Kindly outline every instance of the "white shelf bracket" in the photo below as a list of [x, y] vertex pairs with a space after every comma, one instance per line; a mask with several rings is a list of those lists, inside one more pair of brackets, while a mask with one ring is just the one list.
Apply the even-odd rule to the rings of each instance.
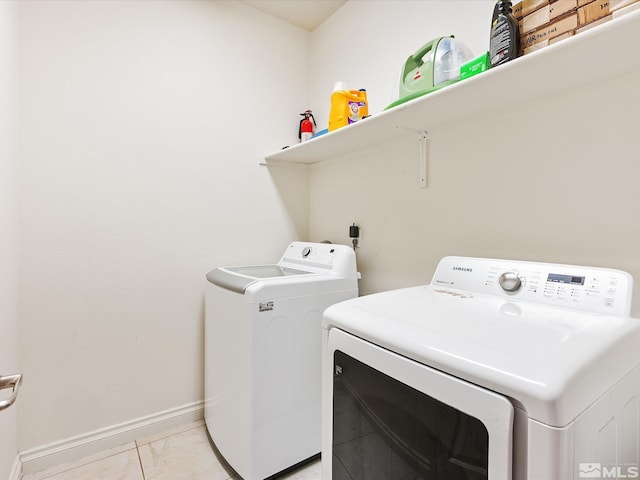
[[419, 188], [427, 188], [428, 184], [427, 180], [428, 170], [428, 139], [426, 131], [420, 131], [418, 140], [419, 146]]

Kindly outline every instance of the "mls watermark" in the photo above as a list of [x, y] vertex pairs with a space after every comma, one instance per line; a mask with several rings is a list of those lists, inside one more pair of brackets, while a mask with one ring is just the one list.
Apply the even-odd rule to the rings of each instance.
[[617, 464], [613, 463], [579, 463], [579, 478], [604, 479], [636, 479], [640, 478], [640, 469], [638, 464], [628, 463]]

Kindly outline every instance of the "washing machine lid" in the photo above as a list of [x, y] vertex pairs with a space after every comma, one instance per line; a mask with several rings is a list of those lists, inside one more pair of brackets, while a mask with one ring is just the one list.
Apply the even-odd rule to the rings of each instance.
[[244, 294], [249, 286], [261, 279], [271, 279], [283, 277], [302, 275], [311, 275], [312, 272], [300, 270], [274, 264], [267, 265], [240, 266], [234, 267], [219, 267], [209, 272], [206, 276], [209, 282], [215, 285]]
[[274, 265], [243, 266], [239, 267], [229, 267], [226, 269], [230, 272], [239, 274], [244, 276], [256, 278], [270, 278], [297, 275], [305, 275], [313, 272], [299, 270], [274, 264]]
[[[548, 425], [559, 427], [567, 425], [617, 382], [640, 365], [640, 320], [623, 315], [610, 315], [570, 308], [571, 304], [552, 296], [548, 304], [531, 301], [531, 296], [546, 292], [555, 285], [558, 275], [536, 267], [541, 282], [535, 284], [531, 273], [521, 268], [519, 272], [528, 288], [536, 288], [524, 296], [480, 293], [451, 287], [465, 284], [455, 278], [476, 272], [483, 280], [481, 290], [488, 288], [483, 267], [467, 262], [456, 261], [446, 266], [449, 273], [433, 275], [435, 284], [374, 294], [346, 301], [325, 310], [323, 324], [326, 329], [338, 328], [391, 351], [511, 398], [532, 418]], [[627, 274], [620, 275], [616, 272], [617, 288], [627, 291]], [[563, 269], [551, 268], [551, 272], [566, 273]], [[574, 277], [582, 276], [580, 270], [573, 269]], [[496, 275], [491, 288], [499, 288]]]

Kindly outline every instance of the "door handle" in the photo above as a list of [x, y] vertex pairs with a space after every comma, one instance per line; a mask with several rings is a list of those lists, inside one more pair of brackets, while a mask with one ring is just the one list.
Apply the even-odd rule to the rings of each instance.
[[11, 406], [15, 401], [19, 392], [19, 388], [22, 382], [22, 374], [14, 374], [16, 375], [0, 376], [0, 390], [11, 388], [13, 389], [13, 393], [8, 399], [0, 401], [0, 411], [1, 411]]

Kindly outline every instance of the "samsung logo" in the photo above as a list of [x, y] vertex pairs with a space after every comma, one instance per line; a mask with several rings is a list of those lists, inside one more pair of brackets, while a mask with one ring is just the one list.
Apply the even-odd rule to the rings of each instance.
[[473, 269], [472, 268], [464, 267], [458, 267], [454, 266], [453, 269], [455, 271], [469, 272], [469, 273], [473, 271]]

